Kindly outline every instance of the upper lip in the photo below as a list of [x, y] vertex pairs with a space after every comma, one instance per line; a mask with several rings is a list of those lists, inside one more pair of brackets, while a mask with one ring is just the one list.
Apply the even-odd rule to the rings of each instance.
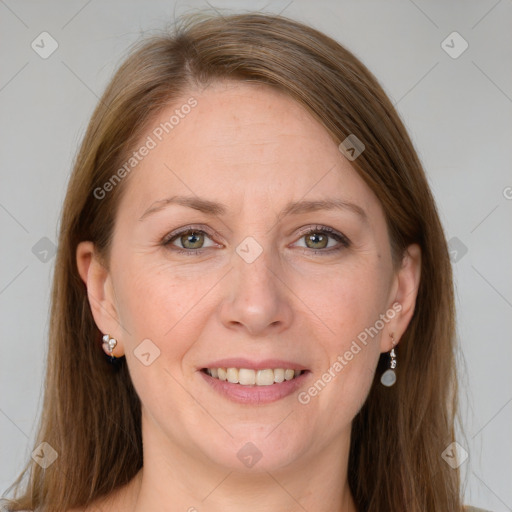
[[307, 370], [307, 367], [299, 363], [277, 359], [267, 359], [258, 361], [254, 360], [249, 360], [245, 358], [228, 358], [217, 360], [199, 368], [199, 369], [210, 368], [230, 368], [262, 370], [265, 369], [278, 369], [276, 368], [299, 370]]

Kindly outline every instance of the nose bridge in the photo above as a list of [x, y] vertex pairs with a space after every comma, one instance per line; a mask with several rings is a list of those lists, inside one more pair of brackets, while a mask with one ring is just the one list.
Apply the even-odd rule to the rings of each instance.
[[278, 277], [281, 266], [278, 254], [272, 251], [270, 239], [262, 236], [259, 241], [254, 237], [246, 237], [236, 248], [232, 258], [233, 270], [230, 274], [230, 294], [225, 299], [222, 310], [222, 321], [226, 326], [244, 328], [252, 334], [263, 334], [285, 328], [291, 320], [291, 306], [285, 286]]
[[277, 269], [275, 267], [279, 265], [275, 254], [272, 250], [269, 243], [263, 245], [256, 241], [253, 237], [249, 237], [249, 239], [245, 239], [236, 249], [236, 254], [233, 258], [234, 265], [239, 287], [237, 293], [243, 295], [244, 288], [248, 296], [256, 297], [256, 294], [267, 294], [273, 297], [277, 291], [274, 281]]

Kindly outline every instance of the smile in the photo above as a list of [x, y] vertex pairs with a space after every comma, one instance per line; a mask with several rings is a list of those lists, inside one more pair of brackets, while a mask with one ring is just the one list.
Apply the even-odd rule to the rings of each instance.
[[302, 374], [302, 370], [285, 369], [281, 368], [271, 369], [262, 369], [258, 370], [245, 368], [226, 368], [221, 367], [217, 368], [206, 368], [202, 370], [208, 375], [221, 381], [226, 381], [232, 384], [239, 384], [245, 386], [269, 386], [274, 384], [292, 380], [298, 377]]

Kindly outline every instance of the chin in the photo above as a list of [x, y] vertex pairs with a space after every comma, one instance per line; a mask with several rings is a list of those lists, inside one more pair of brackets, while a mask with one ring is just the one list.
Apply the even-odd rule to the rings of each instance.
[[[293, 432], [285, 429], [278, 433], [279, 426], [277, 421], [272, 428], [260, 425], [253, 425], [253, 429], [246, 424], [237, 428], [230, 429], [233, 438], [226, 442], [226, 437], [205, 447], [205, 455], [217, 464], [221, 465], [230, 471], [247, 473], [272, 472], [283, 468], [294, 462], [305, 447], [311, 444], [304, 439], [297, 439], [293, 434], [298, 434], [300, 430], [297, 425], [293, 425]], [[261, 432], [258, 436], [257, 430]]]

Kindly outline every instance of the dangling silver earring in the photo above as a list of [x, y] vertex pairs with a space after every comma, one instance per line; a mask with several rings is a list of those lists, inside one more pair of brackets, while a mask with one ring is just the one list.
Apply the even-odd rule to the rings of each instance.
[[116, 358], [113, 354], [113, 351], [117, 344], [117, 340], [111, 337], [108, 333], [103, 336], [103, 344], [104, 350], [107, 354], [109, 356], [109, 360], [110, 362], [114, 362]]
[[389, 387], [394, 385], [396, 381], [396, 376], [395, 369], [397, 365], [396, 356], [394, 347], [396, 343], [392, 333], [390, 336], [392, 339], [392, 344], [393, 346], [389, 354], [390, 356], [390, 368], [383, 373], [381, 377], [381, 383], [385, 386]]

